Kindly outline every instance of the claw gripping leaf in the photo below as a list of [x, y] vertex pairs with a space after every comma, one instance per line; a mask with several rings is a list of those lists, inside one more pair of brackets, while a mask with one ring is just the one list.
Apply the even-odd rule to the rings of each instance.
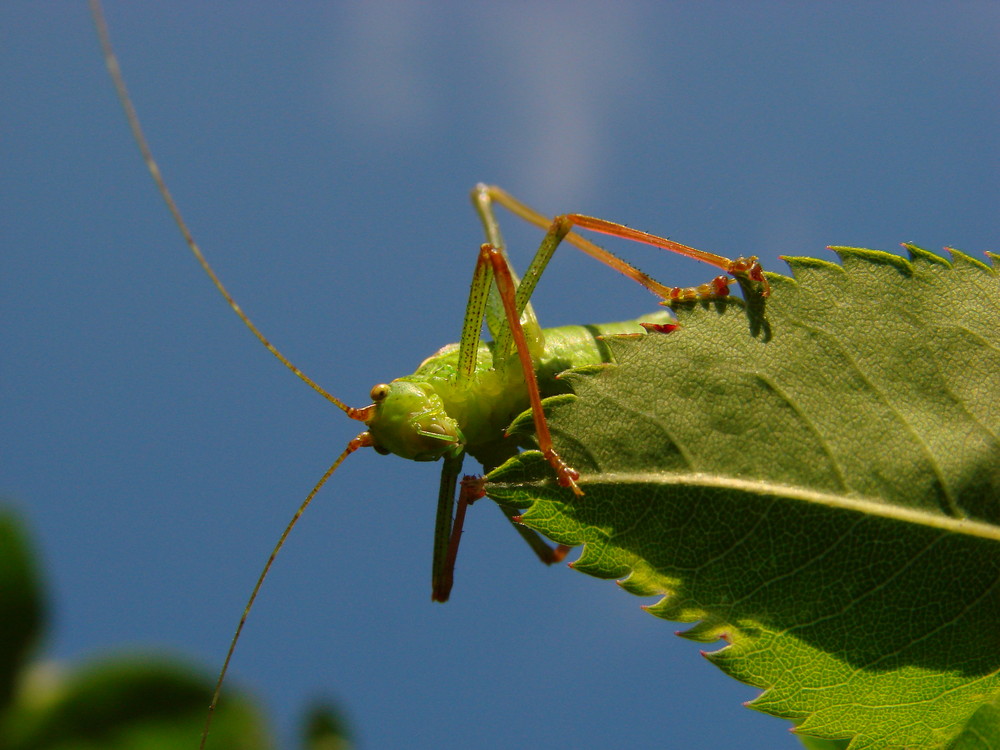
[[909, 244], [910, 258], [854, 248], [834, 248], [843, 263], [788, 257], [794, 277], [771, 276], [772, 295], [764, 311], [734, 300], [682, 307], [678, 332], [612, 342], [618, 364], [567, 375], [577, 396], [550, 405], [550, 423], [561, 455], [581, 473], [582, 498], [569, 497], [551, 482], [547, 464], [528, 452], [491, 473], [486, 491], [501, 502], [527, 508], [523, 521], [560, 543], [585, 546], [576, 569], [604, 578], [622, 578], [629, 592], [663, 597], [649, 610], [666, 619], [697, 623], [684, 636], [707, 643], [723, 637], [731, 644], [707, 657], [739, 680], [766, 689], [752, 707], [796, 721], [802, 734], [850, 741], [849, 748], [1000, 747], [1000, 281], [996, 269], [953, 250], [951, 262]]

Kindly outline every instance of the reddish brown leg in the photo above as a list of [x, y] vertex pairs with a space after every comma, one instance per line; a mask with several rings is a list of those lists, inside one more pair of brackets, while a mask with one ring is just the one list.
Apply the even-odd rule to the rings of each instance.
[[572, 548], [571, 546], [560, 544], [553, 549], [552, 559], [552, 563], [561, 562]]
[[[762, 286], [761, 295], [767, 297], [770, 292], [770, 287], [757, 258], [753, 256], [746, 258], [740, 257], [735, 260], [694, 248], [672, 240], [634, 229], [618, 223], [578, 214], [569, 214], [565, 217], [576, 226], [612, 236], [644, 243], [689, 257], [715, 266], [734, 276], [741, 276]], [[705, 287], [709, 294], [720, 291], [720, 278], [725, 282], [724, 277], [719, 277]], [[728, 281], [724, 285], [728, 294]], [[696, 295], [693, 299], [702, 299]], [[682, 299], [687, 297], [670, 297]]]
[[461, 540], [467, 508], [477, 500], [485, 495], [483, 478], [474, 476], [464, 476], [460, 483], [460, 489], [446, 557], [441, 574], [435, 585], [432, 595], [432, 601], [444, 602], [448, 599], [453, 585], [454, 571], [459, 547]]
[[[549, 230], [559, 222], [566, 221], [577, 227], [648, 244], [714, 265], [728, 273], [754, 282], [761, 290], [762, 296], [769, 296], [770, 289], [757, 257], [730, 259], [690, 247], [659, 236], [631, 229], [621, 224], [579, 214], [568, 214], [551, 221], [497, 186], [480, 185], [476, 187], [473, 193], [482, 214], [490, 215], [489, 203], [495, 202], [503, 206], [517, 216], [545, 230]], [[694, 287], [667, 287], [625, 261], [573, 231], [565, 236], [565, 240], [584, 252], [642, 285], [664, 300], [701, 300], [722, 298], [728, 296], [729, 279], [721, 276], [706, 284]]]
[[481, 248], [480, 258], [487, 260], [493, 265], [494, 279], [501, 298], [524, 375], [540, 450], [555, 471], [560, 485], [571, 488], [576, 495], [584, 495], [576, 483], [580, 474], [570, 467], [558, 454], [554, 448], [542, 405], [533, 362], [517, 311], [515, 298], [516, 290], [508, 265], [502, 254], [490, 244], [484, 244]]

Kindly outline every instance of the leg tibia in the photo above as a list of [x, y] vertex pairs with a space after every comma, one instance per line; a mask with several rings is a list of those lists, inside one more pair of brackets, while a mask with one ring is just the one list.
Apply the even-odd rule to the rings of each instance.
[[[729, 274], [752, 282], [762, 297], [770, 294], [769, 284], [756, 257], [731, 259], [691, 247], [666, 238], [630, 228], [622, 224], [580, 214], [567, 214], [556, 218], [556, 222], [568, 221], [576, 227], [651, 245], [715, 266]], [[642, 285], [666, 301], [672, 300], [711, 299], [728, 296], [728, 282], [723, 290], [718, 278], [709, 283], [696, 287], [681, 288], [665, 286], [637, 268], [574, 232], [570, 232], [564, 239], [577, 248]], [[502, 205], [517, 216], [543, 229], [550, 230], [555, 224], [499, 187], [480, 184], [473, 190], [473, 198], [488, 227], [494, 227], [494, 232], [500, 236], [492, 210], [492, 203]]]

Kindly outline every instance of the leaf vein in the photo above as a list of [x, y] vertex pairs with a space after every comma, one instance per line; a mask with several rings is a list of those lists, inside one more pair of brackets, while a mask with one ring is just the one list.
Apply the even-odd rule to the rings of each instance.
[[935, 477], [943, 498], [939, 497], [938, 504], [944, 514], [954, 518], [962, 518], [963, 514], [951, 489], [945, 479], [945, 475], [937, 457], [927, 443], [923, 435], [895, 405], [889, 395], [879, 388], [869, 374], [841, 343], [839, 337], [823, 328], [800, 321], [800, 324], [819, 335], [826, 337], [831, 344], [851, 366], [855, 372], [877, 397], [887, 411], [894, 416], [919, 447]]
[[846, 510], [969, 536], [1000, 542], [1000, 526], [983, 522], [930, 513], [924, 510], [893, 505], [869, 497], [849, 497], [780, 483], [709, 475], [700, 473], [687, 474], [654, 472], [612, 472], [598, 475], [583, 475], [580, 482], [594, 486], [628, 484], [694, 486], [709, 489], [730, 490], [760, 496], [776, 496]]

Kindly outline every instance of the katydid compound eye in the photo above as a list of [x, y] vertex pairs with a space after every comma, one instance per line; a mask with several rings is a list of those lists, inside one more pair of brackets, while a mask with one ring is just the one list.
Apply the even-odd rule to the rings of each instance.
[[388, 384], [377, 384], [371, 389], [370, 396], [375, 403], [383, 400], [388, 396], [390, 388]]

